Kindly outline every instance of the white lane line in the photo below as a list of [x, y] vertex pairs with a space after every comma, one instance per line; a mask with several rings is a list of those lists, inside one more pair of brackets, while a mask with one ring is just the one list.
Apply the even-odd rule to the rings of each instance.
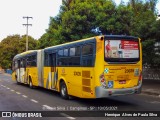
[[54, 110], [54, 108], [47, 105], [43, 105], [42, 109], [45, 110]]
[[3, 87], [4, 87], [4, 85], [0, 85]]
[[61, 113], [59, 114], [67, 118], [73, 120], [77, 118], [75, 118], [70, 116], [64, 113]]
[[22, 94], [20, 92], [16, 92], [18, 94]]
[[160, 103], [160, 101], [153, 101], [149, 103], [158, 104]]
[[13, 92], [16, 90], [11, 89], [12, 93]]
[[9, 88], [7, 87], [7, 89], [11, 89]]
[[25, 95], [21, 95], [25, 98], [29, 97]]
[[2, 86], [5, 87], [7, 86]]
[[39, 102], [33, 99], [31, 99], [32, 102], [37, 103]]

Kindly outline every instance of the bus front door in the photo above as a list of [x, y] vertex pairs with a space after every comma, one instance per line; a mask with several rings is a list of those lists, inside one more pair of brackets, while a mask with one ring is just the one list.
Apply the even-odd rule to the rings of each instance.
[[16, 71], [16, 73], [17, 79], [16, 77], [17, 82], [20, 82], [20, 62], [22, 61], [18, 60], [17, 63], [18, 61], [18, 67]]
[[57, 81], [57, 77], [56, 64], [56, 53], [53, 53], [49, 55], [50, 59], [51, 71], [51, 89], [56, 89]]

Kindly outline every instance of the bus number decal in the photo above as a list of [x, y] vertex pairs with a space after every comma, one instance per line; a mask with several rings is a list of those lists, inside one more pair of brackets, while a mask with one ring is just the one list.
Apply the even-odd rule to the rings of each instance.
[[78, 72], [74, 71], [74, 76], [81, 76], [81, 72]]
[[125, 69], [125, 73], [130, 73], [134, 72], [134, 69]]

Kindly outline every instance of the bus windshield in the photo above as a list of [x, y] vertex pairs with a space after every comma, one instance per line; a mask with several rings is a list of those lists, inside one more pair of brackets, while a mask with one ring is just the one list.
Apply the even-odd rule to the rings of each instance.
[[134, 62], [139, 61], [139, 45], [138, 40], [133, 40], [129, 39], [129, 40], [124, 39], [118, 40], [107, 40], [109, 39], [105, 40], [105, 60], [108, 62]]

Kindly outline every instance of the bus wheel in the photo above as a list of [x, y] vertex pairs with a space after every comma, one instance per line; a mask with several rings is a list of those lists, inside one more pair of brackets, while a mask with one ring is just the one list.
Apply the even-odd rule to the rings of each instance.
[[29, 76], [29, 87], [32, 88], [33, 88], [33, 86], [31, 78]]
[[67, 88], [65, 82], [61, 82], [60, 85], [60, 94], [63, 99], [69, 99]]

